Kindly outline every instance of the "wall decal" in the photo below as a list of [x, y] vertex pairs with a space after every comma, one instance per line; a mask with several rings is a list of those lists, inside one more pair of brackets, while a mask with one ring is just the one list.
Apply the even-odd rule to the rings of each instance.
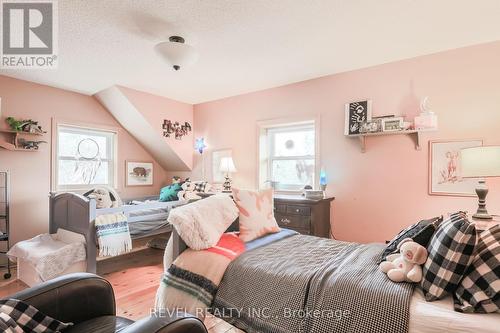
[[165, 119], [162, 126], [163, 130], [163, 136], [166, 137], [170, 137], [173, 135], [176, 139], [180, 140], [183, 136], [187, 135], [191, 130], [192, 132], [192, 128], [189, 122], [184, 122], [183, 126], [178, 122], [174, 122], [173, 124], [171, 120], [168, 120]]

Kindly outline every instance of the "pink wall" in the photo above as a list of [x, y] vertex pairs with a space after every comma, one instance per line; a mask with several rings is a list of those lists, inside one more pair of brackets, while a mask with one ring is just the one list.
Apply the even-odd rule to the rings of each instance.
[[[320, 144], [321, 160], [329, 178], [328, 194], [336, 196], [332, 209], [332, 224], [335, 237], [344, 240], [366, 242], [387, 240], [404, 227], [420, 219], [459, 209], [474, 210], [476, 206], [475, 198], [428, 196], [428, 140], [439, 139], [483, 138], [486, 144], [500, 144], [500, 41], [407, 60], [321, 78], [202, 104], [195, 106], [195, 137], [204, 136], [211, 148], [206, 154], [207, 175], [210, 175], [210, 154], [213, 149], [232, 148], [237, 172], [234, 176], [234, 185], [254, 189], [257, 185], [257, 138], [256, 121], [298, 115], [321, 116]], [[429, 96], [432, 108], [439, 115], [439, 132], [425, 134], [423, 150], [416, 151], [410, 138], [405, 136], [369, 138], [366, 154], [361, 154], [357, 140], [343, 136], [345, 102], [368, 98], [372, 99], [374, 115], [393, 114], [413, 117], [418, 111], [419, 99], [424, 96]], [[500, 215], [500, 180], [490, 180], [489, 209]], [[194, 173], [199, 177], [202, 160], [196, 155]]]
[[[182, 124], [187, 121], [193, 126], [193, 106], [189, 104], [183, 103], [159, 96], [139, 91], [124, 87], [119, 87], [137, 109], [146, 119], [161, 137], [163, 133], [161, 126], [165, 118], [173, 122], [177, 121]], [[194, 147], [193, 132], [190, 132], [180, 140], [175, 139], [174, 137], [164, 138], [177, 154], [186, 164], [191, 169], [193, 165], [193, 153]]]
[[[31, 118], [39, 121], [41, 126], [49, 132], [42, 138], [50, 143], [42, 145], [39, 152], [13, 152], [0, 149], [0, 169], [11, 169], [12, 193], [11, 191], [12, 238], [14, 242], [25, 239], [48, 231], [48, 194], [50, 190], [51, 160], [51, 118], [54, 117], [67, 122], [93, 124], [97, 126], [111, 126], [118, 129], [118, 189], [122, 197], [130, 197], [155, 194], [159, 192], [160, 187], [169, 181], [165, 172], [142, 147], [117, 122], [93, 97], [6, 77], [0, 75], [0, 91], [2, 116], [0, 123], [1, 128], [7, 127], [4, 121], [5, 117], [10, 116], [22, 118]], [[138, 187], [124, 187], [124, 176], [125, 160], [154, 161], [154, 186]]]

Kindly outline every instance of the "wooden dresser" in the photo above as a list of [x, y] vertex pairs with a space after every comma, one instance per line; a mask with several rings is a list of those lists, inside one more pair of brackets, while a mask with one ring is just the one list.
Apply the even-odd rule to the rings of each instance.
[[303, 234], [312, 235], [320, 237], [330, 238], [330, 205], [334, 198], [330, 197], [318, 200], [305, 199], [304, 197], [297, 195], [275, 195], [274, 202], [275, 217], [277, 222], [281, 227], [294, 230]]

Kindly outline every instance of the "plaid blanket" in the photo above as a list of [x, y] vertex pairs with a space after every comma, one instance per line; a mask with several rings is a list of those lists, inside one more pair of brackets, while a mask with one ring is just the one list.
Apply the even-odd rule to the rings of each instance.
[[124, 214], [120, 213], [114, 214], [97, 215], [95, 222], [96, 233], [99, 249], [99, 256], [116, 256], [131, 251], [132, 247], [132, 243], [127, 218]]
[[210, 310], [211, 305], [219, 284], [224, 274], [229, 263], [233, 260], [245, 250], [245, 245], [235, 233], [225, 233], [215, 246], [204, 250], [197, 250], [187, 249], [177, 258], [164, 274], [157, 292], [155, 309], [159, 312], [172, 311], [180, 311], [193, 314], [201, 318], [205, 317], [206, 312]]
[[72, 324], [61, 322], [42, 313], [32, 306], [16, 299], [7, 299], [5, 300], [0, 300], [0, 331], [7, 333], [57, 333], [70, 326]]

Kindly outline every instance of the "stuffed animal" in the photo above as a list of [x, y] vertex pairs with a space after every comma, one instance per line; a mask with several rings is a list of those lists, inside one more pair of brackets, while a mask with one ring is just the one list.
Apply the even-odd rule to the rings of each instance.
[[425, 263], [428, 255], [427, 250], [421, 245], [415, 242], [410, 238], [404, 238], [398, 245], [399, 253], [395, 253], [388, 256], [380, 265], [380, 269], [385, 273], [386, 273], [389, 279], [395, 282], [420, 282], [422, 278], [422, 270], [421, 266]]
[[85, 196], [96, 200], [96, 208], [100, 209], [101, 208], [108, 208], [117, 207], [121, 206], [121, 202], [117, 196], [116, 192], [110, 188], [104, 187], [97, 187], [83, 194]]

